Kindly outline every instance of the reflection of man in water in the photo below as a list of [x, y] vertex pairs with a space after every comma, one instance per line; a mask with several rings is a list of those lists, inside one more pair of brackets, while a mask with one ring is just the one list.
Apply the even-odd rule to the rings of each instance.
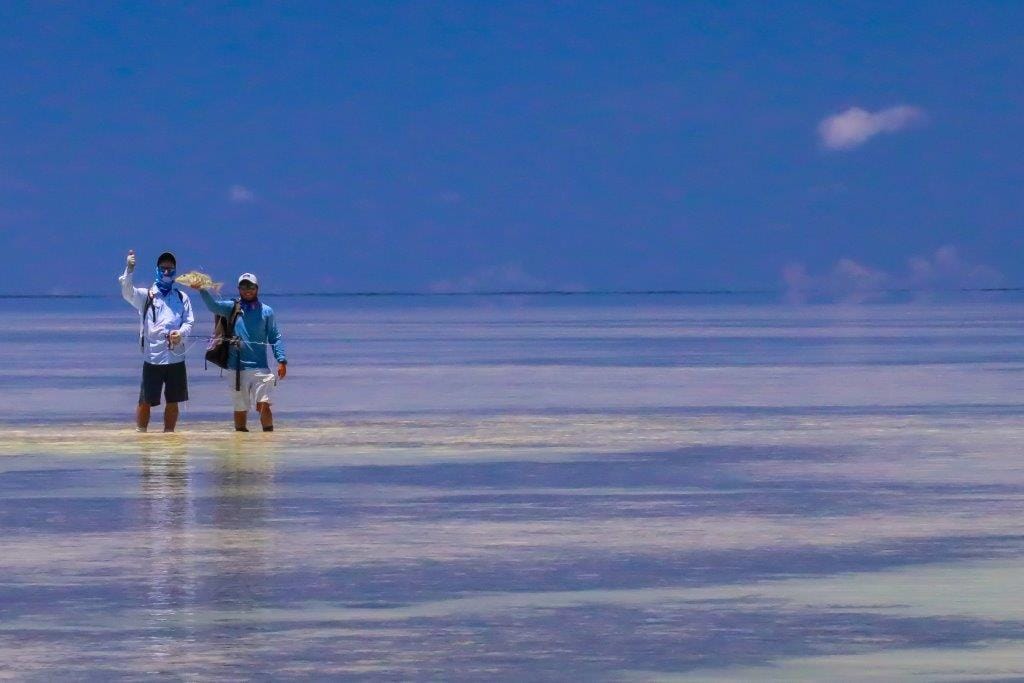
[[148, 552], [146, 559], [149, 565], [143, 573], [147, 577], [148, 601], [154, 620], [164, 621], [168, 611], [177, 613], [194, 601], [196, 590], [196, 568], [191, 554], [192, 536], [198, 529], [195, 517], [195, 495], [184, 444], [176, 441], [166, 442], [142, 441], [141, 472], [142, 512], [140, 519], [145, 528]]
[[213, 489], [211, 499], [212, 550], [217, 561], [217, 570], [209, 578], [213, 601], [219, 605], [233, 609], [256, 608], [266, 599], [271, 578], [266, 559], [266, 550], [269, 543], [266, 528], [273, 483], [273, 460], [268, 455], [269, 444], [247, 442], [243, 444], [232, 440], [226, 444], [215, 446], [216, 458], [212, 476]]
[[[273, 475], [272, 458], [268, 457], [270, 445], [258, 443], [215, 445], [212, 459], [208, 453], [188, 453], [183, 441], [141, 441], [141, 515], [147, 551], [143, 569], [152, 628], [159, 632], [174, 617], [175, 629], [189, 628], [188, 616], [197, 608], [243, 609], [260, 607], [266, 596], [269, 576], [265, 555], [269, 540], [265, 533]], [[159, 647], [171, 657], [189, 641], [178, 633], [166, 637]], [[202, 463], [205, 470], [198, 470], [196, 463]]]

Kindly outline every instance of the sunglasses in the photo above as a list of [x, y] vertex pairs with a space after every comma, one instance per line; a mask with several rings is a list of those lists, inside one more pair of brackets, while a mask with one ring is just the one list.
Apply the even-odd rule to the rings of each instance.
[[241, 290], [253, 290], [258, 289], [256, 285], [249, 283], [242, 283], [237, 286]]

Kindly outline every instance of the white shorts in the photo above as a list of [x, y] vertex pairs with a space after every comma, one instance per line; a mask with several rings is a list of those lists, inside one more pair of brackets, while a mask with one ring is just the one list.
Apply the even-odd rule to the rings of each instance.
[[246, 411], [250, 409], [253, 403], [271, 403], [270, 395], [276, 384], [276, 376], [268, 370], [262, 369], [245, 369], [241, 371], [240, 384], [240, 390], [235, 390], [236, 374], [234, 370], [228, 369], [223, 376], [227, 379], [235, 411]]

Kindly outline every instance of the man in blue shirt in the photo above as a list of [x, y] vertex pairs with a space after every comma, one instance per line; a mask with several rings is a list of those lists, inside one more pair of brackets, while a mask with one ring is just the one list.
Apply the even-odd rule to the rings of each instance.
[[[243, 273], [238, 280], [240, 312], [235, 322], [233, 333], [237, 340], [237, 344], [232, 344], [229, 355], [228, 368], [232, 371], [227, 373], [234, 407], [234, 422], [236, 431], [248, 432], [246, 422], [248, 412], [254, 402], [259, 415], [263, 431], [273, 431], [273, 417], [271, 409], [271, 393], [278, 380], [286, 377], [287, 365], [283, 342], [271, 307], [258, 300], [259, 281], [254, 273]], [[236, 303], [232, 300], [215, 300], [211, 294], [204, 289], [197, 288], [205, 305], [213, 313], [229, 319]], [[271, 348], [278, 365], [276, 378], [269, 368], [267, 358], [267, 346]], [[236, 371], [240, 369], [240, 382], [236, 389]]]
[[176, 260], [173, 254], [166, 252], [158, 256], [155, 283], [145, 288], [134, 287], [132, 274], [137, 260], [133, 251], [128, 251], [125, 272], [119, 278], [123, 298], [141, 314], [140, 329], [140, 344], [144, 357], [142, 380], [136, 413], [137, 431], [147, 432], [152, 406], [160, 405], [162, 389], [167, 402], [164, 412], [164, 432], [173, 432], [179, 415], [179, 402], [188, 401], [188, 395], [184, 340], [190, 333], [195, 320], [189, 296], [174, 287]]

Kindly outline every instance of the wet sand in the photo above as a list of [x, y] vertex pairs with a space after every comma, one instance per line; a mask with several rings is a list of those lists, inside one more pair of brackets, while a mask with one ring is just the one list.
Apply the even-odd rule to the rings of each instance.
[[791, 419], [583, 414], [541, 419], [529, 416], [451, 420], [433, 418], [295, 424], [272, 434], [225, 432], [219, 424], [194, 424], [174, 435], [134, 433], [112, 426], [10, 429], [0, 452], [0, 522], [4, 531], [0, 672], [20, 676], [92, 678], [151, 676], [242, 679], [261, 671], [273, 677], [502, 678], [658, 678], [667, 673], [715, 678], [819, 679], [828, 671], [873, 672], [881, 679], [1024, 676], [1023, 536], [1024, 472], [1013, 460], [1021, 445], [1015, 417], [839, 416]]

